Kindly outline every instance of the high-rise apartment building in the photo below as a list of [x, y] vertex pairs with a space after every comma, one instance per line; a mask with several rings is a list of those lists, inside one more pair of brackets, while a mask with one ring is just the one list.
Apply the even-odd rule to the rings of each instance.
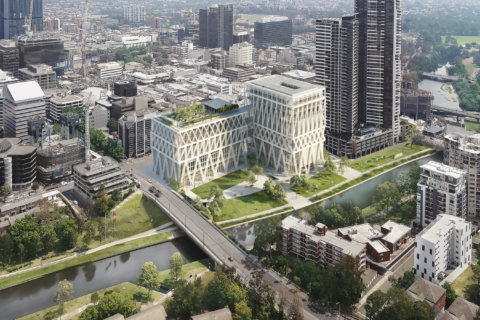
[[12, 73], [14, 77], [18, 77], [18, 71], [20, 64], [19, 50], [16, 45], [14, 41], [4, 40], [0, 40], [0, 69], [4, 71], [4, 72], [8, 72]]
[[234, 4], [218, 4], [207, 8], [199, 10], [199, 46], [207, 48], [222, 48], [226, 50], [233, 44], [233, 34], [235, 27], [235, 20], [236, 10]]
[[123, 147], [125, 151], [125, 155], [127, 158], [143, 156], [151, 152], [151, 136], [150, 132], [152, 127], [152, 120], [158, 113], [152, 109], [142, 109], [138, 111], [131, 111], [124, 114], [118, 121], [118, 136], [122, 141]]
[[447, 214], [439, 214], [433, 221], [416, 236], [416, 242], [414, 266], [414, 271], [415, 275], [431, 282], [440, 283], [444, 278], [443, 272], [447, 270], [449, 263], [461, 268], [465, 268], [471, 263], [472, 243], [472, 232], [471, 223], [459, 217], [454, 217]]
[[416, 223], [423, 227], [429, 225], [439, 214], [443, 213], [466, 219], [466, 206], [467, 202], [465, 182], [466, 171], [432, 161], [419, 167], [423, 170], [417, 185], [417, 214]]
[[445, 136], [444, 139], [444, 158], [443, 160], [444, 164], [466, 171], [466, 189], [468, 201], [467, 208], [467, 220], [471, 221], [476, 225], [480, 225], [480, 175], [478, 175], [480, 168], [480, 134], [469, 135], [457, 133], [453, 133]]
[[[316, 25], [316, 70], [315, 83], [325, 87], [326, 97], [326, 131], [327, 141], [331, 135], [347, 141], [351, 139], [358, 121], [358, 54], [359, 31], [358, 20], [355, 14], [335, 18], [325, 18], [317, 20]], [[330, 150], [335, 154], [343, 156], [347, 153], [339, 148], [340, 144], [332, 144], [335, 150]]]
[[355, 11], [358, 15], [359, 23], [359, 73], [360, 77], [359, 84], [359, 123], [370, 124], [393, 130], [393, 142], [397, 141], [400, 134], [400, 123], [399, 119], [400, 113], [401, 69], [401, 0], [355, 0]]
[[260, 48], [265, 49], [269, 47], [278, 46], [288, 46], [292, 45], [292, 37], [293, 31], [292, 24], [292, 20], [288, 19], [288, 17], [265, 17], [257, 20], [254, 24], [254, 41], [253, 41], [255, 48]]
[[126, 19], [135, 23], [144, 22], [146, 19], [146, 14], [145, 7], [143, 6], [132, 5], [130, 6], [124, 6], [124, 16]]
[[247, 42], [243, 42], [243, 43], [234, 44], [230, 47], [229, 52], [229, 62], [230, 66], [243, 65], [247, 65], [252, 64], [252, 54], [253, 48], [252, 44], [251, 44]]
[[14, 83], [19, 81], [18, 79], [0, 69], [0, 126], [3, 127], [4, 125], [4, 120], [3, 113], [4, 105], [3, 88], [6, 84], [10, 83]]
[[[2, 0], [0, 3], [1, 7], [0, 14], [0, 39], [13, 39], [14, 37], [25, 33], [24, 23], [25, 25], [25, 16], [30, 14], [30, 6], [31, 0]], [[31, 23], [31, 31], [43, 31], [43, 0], [33, 0], [33, 9]]]

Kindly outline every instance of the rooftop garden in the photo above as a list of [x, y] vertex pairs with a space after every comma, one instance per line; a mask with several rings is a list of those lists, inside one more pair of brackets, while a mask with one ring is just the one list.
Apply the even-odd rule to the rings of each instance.
[[214, 115], [208, 115], [203, 104], [198, 105], [195, 99], [192, 105], [188, 104], [187, 106], [180, 106], [172, 111], [172, 113], [161, 117], [162, 120], [169, 125], [174, 126], [186, 126], [206, 120], [218, 117], [218, 114]]

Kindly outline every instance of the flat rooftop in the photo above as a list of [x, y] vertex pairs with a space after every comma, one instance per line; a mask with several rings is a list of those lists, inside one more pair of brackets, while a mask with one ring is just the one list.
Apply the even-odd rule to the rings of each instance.
[[466, 228], [470, 223], [465, 221], [465, 219], [446, 214], [439, 214], [436, 219], [429, 224], [422, 232], [417, 235], [417, 238], [420, 237], [432, 243], [435, 243], [443, 233], [448, 231], [453, 225], [458, 229]]
[[274, 75], [246, 82], [247, 85], [253, 85], [257, 86], [273, 91], [286, 95], [294, 96], [316, 91], [324, 88], [324, 87], [300, 81], [283, 76], [278, 75]]
[[52, 101], [56, 103], [66, 103], [83, 101], [84, 97], [80, 95], [68, 95], [64, 97], [62, 97], [56, 96], [51, 98], [51, 102]]
[[428, 163], [420, 166], [421, 169], [427, 170], [452, 177], [457, 179], [461, 179], [465, 176], [466, 172], [463, 170], [437, 162], [433, 161], [429, 161]]
[[399, 240], [406, 234], [411, 230], [411, 228], [405, 225], [400, 224], [390, 220], [381, 226], [387, 230], [391, 231], [383, 237], [384, 240], [390, 243], [394, 244]]
[[348, 235], [351, 239], [361, 243], [366, 243], [373, 239], [381, 238], [384, 235], [380, 231], [376, 229], [368, 223], [363, 223], [365, 224], [355, 225], [337, 229], [344, 235]]
[[226, 105], [224, 104], [231, 105], [231, 103], [222, 99], [217, 98], [215, 99], [203, 102], [201, 103], [204, 104], [204, 105], [217, 110]]

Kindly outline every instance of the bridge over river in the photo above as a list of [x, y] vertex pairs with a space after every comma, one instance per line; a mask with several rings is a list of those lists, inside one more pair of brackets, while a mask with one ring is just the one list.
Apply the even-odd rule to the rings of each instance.
[[424, 79], [428, 79], [435, 80], [445, 82], [452, 82], [458, 80], [458, 77], [456, 76], [441, 75], [439, 74], [423, 72], [423, 77]]
[[467, 112], [465, 111], [441, 107], [436, 105], [432, 105], [431, 110], [434, 114], [442, 115], [447, 116], [456, 116], [457, 118], [457, 123], [458, 121], [458, 117], [467, 117], [472, 118], [477, 120], [477, 122], [480, 122], [480, 114]]

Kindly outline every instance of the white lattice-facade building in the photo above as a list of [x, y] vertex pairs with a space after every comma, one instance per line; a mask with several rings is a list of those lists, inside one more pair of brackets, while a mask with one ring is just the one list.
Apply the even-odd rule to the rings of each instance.
[[187, 126], [180, 124], [179, 125], [165, 117], [154, 118], [152, 122], [151, 137], [154, 171], [164, 179], [172, 178], [178, 181], [182, 181], [185, 185], [193, 185], [207, 182], [207, 177], [216, 177], [218, 173], [226, 172], [230, 168], [237, 167], [246, 160], [247, 143], [249, 127], [251, 120], [251, 107], [246, 106], [236, 110], [220, 113], [217, 117]]
[[288, 176], [296, 174], [308, 174], [312, 172], [318, 172], [319, 167], [324, 161], [323, 149], [324, 139], [326, 106], [325, 101], [325, 87], [311, 84], [282, 76], [275, 75], [247, 82], [245, 90], [247, 102], [253, 106], [253, 125], [254, 129], [253, 140], [257, 159], [261, 157], [265, 158], [269, 167], [274, 168], [276, 172]]

